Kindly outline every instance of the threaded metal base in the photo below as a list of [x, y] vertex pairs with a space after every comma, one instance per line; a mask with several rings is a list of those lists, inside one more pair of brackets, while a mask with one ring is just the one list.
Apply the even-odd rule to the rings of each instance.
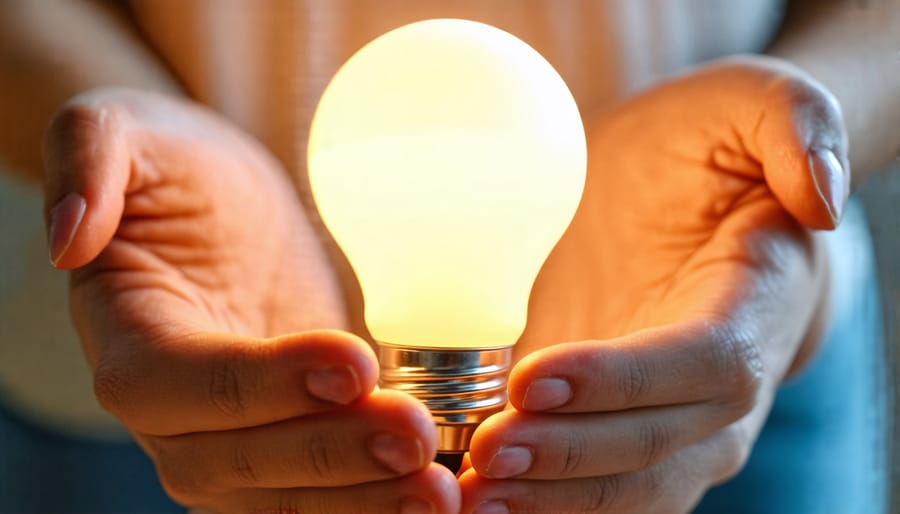
[[507, 379], [511, 361], [512, 347], [452, 349], [400, 346], [379, 342], [379, 359], [381, 370], [379, 385], [383, 388], [403, 391], [422, 401], [433, 415], [438, 433], [438, 451], [443, 453], [466, 452], [474, 429], [486, 418], [504, 408], [507, 401]]

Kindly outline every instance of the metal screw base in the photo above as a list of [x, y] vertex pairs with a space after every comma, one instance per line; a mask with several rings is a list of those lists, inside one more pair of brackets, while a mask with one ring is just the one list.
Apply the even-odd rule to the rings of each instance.
[[380, 387], [406, 392], [424, 403], [434, 418], [438, 433], [438, 451], [442, 453], [462, 453], [468, 450], [470, 440], [475, 429], [484, 419], [503, 409], [507, 401], [507, 379], [511, 361], [512, 347], [455, 349], [400, 346], [379, 342], [379, 361], [381, 365]]

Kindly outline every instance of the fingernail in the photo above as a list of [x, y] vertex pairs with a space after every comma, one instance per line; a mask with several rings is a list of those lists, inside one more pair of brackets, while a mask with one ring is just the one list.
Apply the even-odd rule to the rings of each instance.
[[344, 405], [349, 404], [361, 394], [361, 388], [356, 370], [349, 366], [332, 366], [308, 371], [306, 378], [306, 385], [310, 394], [320, 399]]
[[73, 192], [66, 196], [50, 210], [49, 217], [48, 245], [50, 261], [54, 268], [69, 248], [82, 221], [86, 208], [86, 200], [80, 194]]
[[417, 497], [407, 497], [401, 501], [399, 510], [401, 514], [433, 514], [435, 510], [432, 504]]
[[509, 514], [509, 508], [506, 502], [498, 500], [492, 500], [490, 501], [486, 501], [477, 506], [473, 514]]
[[839, 223], [849, 194], [849, 178], [838, 159], [831, 150], [826, 148], [817, 147], [811, 149], [808, 156], [808, 162], [817, 191], [827, 208], [835, 226]]
[[495, 478], [502, 479], [520, 475], [528, 471], [531, 466], [533, 458], [532, 452], [529, 448], [518, 446], [501, 448], [492, 458], [487, 467], [486, 473], [489, 478]]
[[378, 433], [369, 440], [369, 450], [377, 460], [390, 469], [400, 474], [405, 474], [421, 468], [424, 464], [424, 451], [421, 443], [418, 439], [401, 436], [389, 433]]
[[526, 390], [523, 400], [523, 406], [526, 410], [539, 411], [547, 410], [557, 408], [562, 406], [569, 402], [572, 394], [571, 387], [566, 380], [558, 378], [541, 378], [531, 383]]

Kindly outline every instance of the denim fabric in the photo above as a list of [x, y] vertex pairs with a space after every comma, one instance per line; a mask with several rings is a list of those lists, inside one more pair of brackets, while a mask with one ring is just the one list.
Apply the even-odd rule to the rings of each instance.
[[0, 409], [0, 514], [28, 514], [71, 513], [160, 514], [185, 511], [166, 497], [156, 477], [152, 463], [134, 443], [78, 440], [66, 437], [32, 426]]
[[[860, 206], [852, 204], [840, 229], [829, 238], [833, 264], [833, 294], [837, 301], [832, 330], [814, 360], [797, 377], [781, 388], [770, 416], [747, 465], [735, 479], [710, 491], [697, 509], [698, 514], [748, 513], [773, 514], [877, 514], [886, 511], [888, 407], [890, 402], [883, 358], [883, 338], [876, 279], [871, 250]], [[157, 480], [151, 463], [133, 443], [108, 443], [71, 439], [31, 426], [0, 409], [0, 513], [177, 513], [183, 510], [166, 498]]]

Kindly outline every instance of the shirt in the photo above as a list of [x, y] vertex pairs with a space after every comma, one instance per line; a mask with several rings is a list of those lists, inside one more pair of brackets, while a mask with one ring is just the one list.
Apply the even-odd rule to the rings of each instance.
[[[624, 97], [695, 63], [730, 54], [762, 51], [775, 34], [783, 14], [783, 0], [178, 0], [133, 0], [126, 3], [142, 35], [192, 96], [223, 114], [267, 146], [291, 174], [306, 208], [312, 205], [305, 173], [305, 152], [310, 122], [319, 96], [340, 65], [367, 42], [392, 29], [417, 20], [442, 17], [463, 18], [488, 23], [516, 35], [539, 51], [558, 71], [569, 86], [583, 116], [592, 116]], [[0, 402], [28, 418], [53, 429], [95, 437], [110, 437], [123, 433], [113, 418], [102, 412], [93, 397], [90, 375], [67, 314], [65, 274], [47, 265], [39, 193], [0, 173], [0, 231], [6, 239], [0, 259]]]

